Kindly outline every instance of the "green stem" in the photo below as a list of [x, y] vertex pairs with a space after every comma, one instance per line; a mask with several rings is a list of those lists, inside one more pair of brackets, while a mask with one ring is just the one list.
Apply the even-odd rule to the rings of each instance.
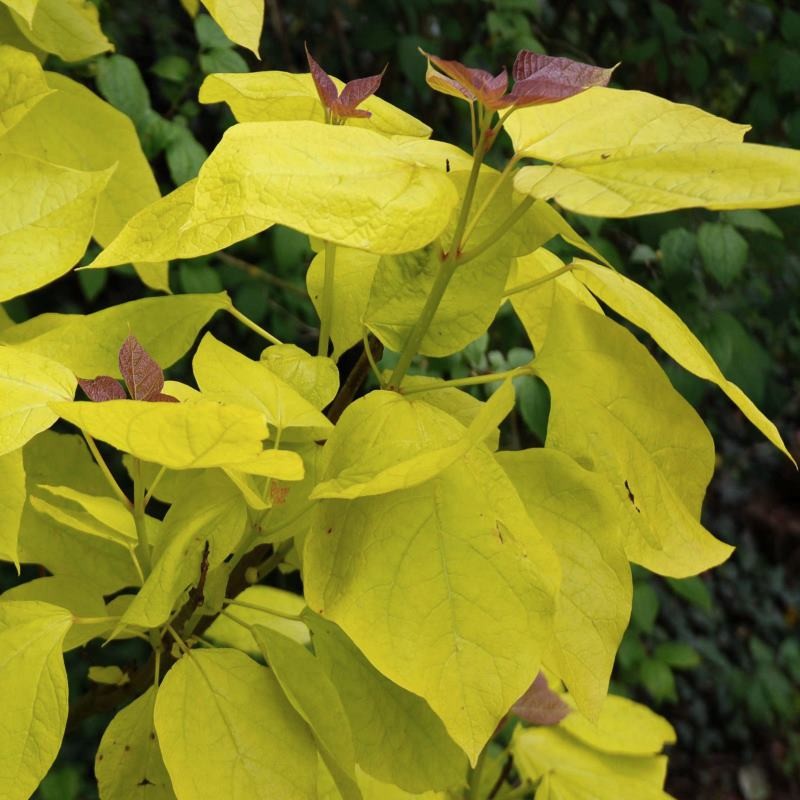
[[257, 580], [252, 583], [260, 581], [280, 565], [292, 547], [293, 541], [287, 540], [281, 544], [275, 552], [260, 565], [256, 568]]
[[494, 382], [527, 374], [531, 372], [529, 367], [524, 366], [500, 372], [485, 374], [443, 381], [433, 381], [428, 384], [417, 385], [408, 389], [403, 390], [404, 395], [437, 390], [438, 389], [454, 388], [484, 384]]
[[488, 744], [480, 753], [476, 764], [474, 768], [470, 773], [469, 780], [468, 800], [478, 800], [482, 778], [488, 753]]
[[475, 213], [472, 218], [464, 233], [463, 240], [463, 244], [466, 245], [475, 227], [497, 193], [512, 173], [514, 168], [519, 160], [520, 156], [514, 155], [507, 163], [490, 190], [481, 205]]
[[389, 381], [390, 386], [399, 387], [431, 323], [455, 270], [455, 264], [449, 254], [441, 263], [432, 287], [422, 311], [408, 337]]
[[190, 655], [190, 648], [186, 644], [182, 638], [173, 627], [169, 622], [165, 627], [172, 637], [175, 642], [185, 655]]
[[272, 344], [278, 345], [283, 343], [277, 338], [251, 320], [247, 316], [231, 305], [226, 309], [230, 314], [244, 325]]
[[365, 355], [376, 379], [378, 383], [379, 387], [383, 388], [382, 376], [373, 356], [368, 337], [368, 331], [366, 327], [362, 327], [362, 338]]
[[120, 616], [90, 617], [81, 617], [73, 616], [73, 624], [80, 625], [89, 625], [104, 624], [120, 620]]
[[222, 602], [226, 605], [233, 605], [239, 607], [246, 608], [267, 613], [285, 619], [293, 621], [301, 621], [301, 617], [296, 615], [240, 600], [231, 598], [225, 598]]
[[134, 546], [127, 548], [131, 558], [135, 569], [140, 580], [143, 585], [145, 581], [145, 577], [142, 568], [136, 555], [136, 547]]
[[[266, 481], [261, 497], [265, 502], [270, 498], [273, 482], [273, 477], [269, 476]], [[277, 427], [273, 447], [274, 450], [278, 450], [280, 446], [283, 431], [283, 427]], [[262, 520], [266, 520], [272, 510], [273, 506], [271, 504], [262, 517]]]
[[134, 501], [133, 510], [138, 542], [136, 553], [145, 576], [151, 572], [151, 560], [150, 547], [147, 534], [147, 528], [145, 512], [145, 488], [142, 476], [141, 461], [137, 458], [132, 459], [132, 471], [134, 482]]
[[132, 509], [134, 506], [119, 486], [98, 448], [94, 439], [86, 431], [82, 431], [90, 451], [104, 476], [112, 489], [119, 499], [127, 508]]
[[533, 787], [526, 781], [521, 786], [514, 788], [509, 791], [497, 795], [495, 800], [520, 800], [530, 795], [533, 791]]
[[215, 256], [224, 263], [237, 269], [257, 280], [274, 285], [297, 296], [307, 300], [308, 296], [307, 292], [302, 288], [292, 283], [272, 274], [249, 262], [225, 252], [219, 252]]
[[493, 136], [497, 135], [510, 115], [516, 110], [516, 106], [509, 107], [504, 114], [500, 115], [497, 122], [491, 131]]
[[160, 640], [154, 648], [154, 689], [157, 691], [159, 685], [161, 668], [161, 660], [162, 650]]
[[318, 355], [327, 357], [328, 353], [334, 306], [334, 284], [336, 245], [329, 241], [325, 241], [324, 278], [320, 317], [320, 329], [318, 349]]
[[263, 535], [270, 537], [279, 532], [289, 527], [309, 511], [308, 507], [286, 520], [272, 529], [265, 530]]
[[470, 118], [471, 140], [471, 144], [474, 153], [477, 143], [477, 130], [475, 110], [475, 105], [474, 101], [470, 101], [469, 105], [470, 109]]
[[473, 162], [459, 216], [452, 239], [449, 251], [441, 260], [435, 280], [421, 313], [410, 333], [391, 376], [389, 385], [399, 387], [432, 321], [456, 267], [464, 232], [476, 189], [481, 164], [486, 152], [487, 132], [490, 116], [482, 119], [480, 134], [473, 158]]
[[160, 481], [163, 477], [166, 471], [166, 466], [162, 466], [146, 492], [143, 501], [145, 509], [153, 495], [155, 489]]
[[564, 274], [570, 271], [574, 268], [574, 264], [568, 264], [551, 272], [546, 275], [526, 283], [511, 288], [505, 291], [503, 296], [508, 297], [512, 295], [533, 289], [550, 281], [555, 279]]
[[252, 633], [253, 626], [243, 620], [235, 615], [230, 613], [229, 609], [223, 609], [220, 613], [235, 623], [239, 625]]
[[458, 260], [459, 266], [464, 264], [476, 258], [492, 246], [504, 236], [524, 215], [528, 211], [535, 201], [535, 197], [529, 196], [524, 199], [498, 227], [481, 242], [472, 249], [464, 253]]

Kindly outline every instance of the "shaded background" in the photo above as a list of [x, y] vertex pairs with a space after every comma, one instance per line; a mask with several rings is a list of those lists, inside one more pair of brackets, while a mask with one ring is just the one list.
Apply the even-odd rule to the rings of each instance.
[[[656, 93], [754, 126], [748, 140], [800, 147], [800, 10], [794, 3], [703, 0], [692, 2], [497, 0], [268, 1], [260, 63], [230, 43], [207, 15], [191, 20], [176, 0], [151, 0], [147, 3], [100, 1], [101, 21], [118, 54], [79, 64], [47, 63], [90, 86], [133, 119], [164, 193], [190, 179], [233, 119], [223, 106], [199, 106], [196, 93], [205, 74], [263, 69], [305, 71], [304, 40], [326, 70], [346, 80], [378, 72], [388, 63], [380, 95], [433, 125], [436, 137], [467, 145], [466, 106], [427, 90], [419, 48], [497, 71], [524, 48], [608, 66], [621, 61], [612, 85]], [[665, 366], [677, 387], [700, 411], [718, 442], [718, 468], [705, 505], [705, 526], [738, 548], [731, 561], [713, 572], [685, 581], [668, 581], [637, 569], [633, 619], [618, 656], [613, 689], [650, 704], [674, 723], [680, 740], [672, 753], [668, 790], [681, 800], [755, 800], [800, 798], [800, 482], [792, 466], [770, 447], [721, 394], [668, 362]], [[767, 213], [690, 211], [612, 222], [570, 215], [571, 222], [624, 273], [645, 284], [680, 314], [711, 351], [724, 371], [778, 424], [790, 449], [800, 461], [800, 211], [791, 209]], [[175, 291], [229, 291], [242, 311], [283, 339], [309, 346], [316, 342], [316, 318], [303, 286], [310, 254], [305, 237], [285, 229], [274, 229], [230, 249], [228, 257], [213, 256], [173, 264], [170, 277]], [[44, 311], [89, 312], [146, 294], [130, 268], [76, 273], [5, 307], [17, 321]], [[530, 359], [529, 342], [513, 315], [502, 310], [492, 332], [453, 357], [419, 363], [419, 370], [448, 377], [505, 369]], [[45, 800], [96, 798], [91, 761], [106, 719], [97, 717], [72, 736], [37, 796]], [[544, 439], [549, 401], [543, 384], [529, 378], [517, 386], [521, 404], [504, 433], [508, 447], [536, 446]], [[224, 321], [217, 324], [226, 341], [255, 356], [261, 343]], [[71, 685], [80, 687], [95, 656], [77, 652], [69, 660]], [[15, 577], [2, 570], [0, 584], [8, 586]], [[171, 376], [189, 375], [180, 363]]]

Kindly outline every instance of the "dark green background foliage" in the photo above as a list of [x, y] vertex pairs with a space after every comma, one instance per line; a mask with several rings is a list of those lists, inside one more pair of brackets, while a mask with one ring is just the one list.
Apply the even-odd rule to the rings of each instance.
[[[99, 1], [104, 30], [117, 46], [117, 54], [77, 65], [49, 64], [90, 85], [132, 118], [164, 193], [191, 178], [232, 119], [223, 106], [200, 107], [195, 97], [205, 74], [263, 69], [305, 71], [304, 40], [326, 70], [346, 80], [389, 68], [379, 94], [433, 125], [437, 136], [468, 145], [465, 108], [427, 90], [418, 48], [494, 70], [510, 65], [518, 49], [527, 48], [608, 66], [622, 61], [614, 77], [618, 85], [688, 102], [754, 127], [749, 140], [800, 147], [800, 10], [794, 3], [705, 0], [690, 2], [499, 0], [340, 0], [268, 1], [260, 63], [230, 43], [208, 15], [191, 22], [176, 0], [151, 0], [147, 3]], [[718, 470], [708, 495], [705, 523], [714, 533], [740, 547], [729, 563], [710, 574], [685, 581], [668, 581], [638, 572], [633, 617], [618, 658], [614, 689], [656, 705], [677, 726], [679, 737], [668, 787], [678, 798], [800, 798], [800, 483], [792, 467], [752, 432], [735, 409], [701, 381], [668, 364], [671, 378], [710, 422], [719, 445]], [[728, 377], [736, 381], [779, 426], [796, 457], [800, 443], [800, 211], [791, 209], [777, 212], [680, 212], [625, 221], [570, 220], [619, 268], [658, 293], [700, 336]], [[194, 292], [228, 290], [241, 310], [280, 337], [304, 345], [316, 340], [316, 319], [304, 289], [304, 273], [311, 256], [305, 237], [284, 229], [275, 229], [234, 247], [232, 252], [172, 266], [173, 289]], [[131, 268], [77, 273], [6, 307], [17, 320], [47, 310], [87, 312], [143, 295]], [[530, 359], [529, 343], [512, 315], [502, 313], [492, 332], [455, 357], [418, 364], [420, 370], [449, 377], [506, 369]], [[84, 739], [69, 737], [58, 763], [38, 793], [45, 800], [95, 797], [87, 759], [104, 725], [101, 718], [83, 724]], [[547, 425], [548, 391], [534, 378], [521, 378], [517, 387], [521, 405], [505, 431], [509, 445], [530, 446], [543, 441]], [[254, 356], [258, 343], [231, 326], [226, 339]], [[71, 656], [71, 685], [87, 670], [79, 652]]]

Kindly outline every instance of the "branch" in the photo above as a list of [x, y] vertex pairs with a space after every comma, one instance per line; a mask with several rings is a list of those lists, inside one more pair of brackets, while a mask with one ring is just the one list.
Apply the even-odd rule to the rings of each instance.
[[[137, 667], [130, 665], [126, 671], [130, 678], [129, 682], [122, 686], [96, 685], [70, 705], [67, 723], [67, 732], [72, 731], [85, 720], [95, 715], [112, 711], [143, 693], [153, 684], [158, 655], [153, 651], [148, 659]], [[232, 571], [227, 584], [226, 595], [235, 596], [249, 586], [245, 576], [248, 569], [261, 563], [269, 552], [270, 545], [259, 546], [244, 556]], [[202, 594], [204, 556], [200, 569], [200, 577], [196, 589], [191, 592], [189, 599], [171, 622], [176, 631], [183, 627], [197, 607], [198, 593]], [[161, 642], [160, 670], [162, 677], [176, 660], [172, 655], [173, 637], [167, 633]], [[195, 635], [202, 634], [213, 622], [219, 614], [209, 614], [201, 619], [194, 632]]]
[[[370, 366], [366, 350], [362, 350], [361, 354], [351, 370], [336, 396], [326, 411], [326, 415], [331, 422], [335, 424], [339, 419], [346, 408], [353, 400], [369, 374]], [[373, 360], [379, 361], [383, 354], [383, 345], [370, 333], [368, 341]]]
[[245, 273], [252, 278], [271, 284], [296, 295], [301, 298], [308, 299], [308, 295], [305, 289], [266, 271], [262, 269], [258, 266], [225, 252], [219, 252], [215, 256], [224, 263]]

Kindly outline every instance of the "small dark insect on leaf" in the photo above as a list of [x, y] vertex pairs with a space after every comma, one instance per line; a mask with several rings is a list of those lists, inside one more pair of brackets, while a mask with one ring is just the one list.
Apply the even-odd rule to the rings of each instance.
[[624, 483], [628, 496], [629, 500], [638, 513], [641, 513], [639, 508], [636, 504], [634, 495], [627, 480], [625, 480]]
[[450, 163], [449, 159], [446, 159], [446, 172], [449, 173], [451, 169]]

